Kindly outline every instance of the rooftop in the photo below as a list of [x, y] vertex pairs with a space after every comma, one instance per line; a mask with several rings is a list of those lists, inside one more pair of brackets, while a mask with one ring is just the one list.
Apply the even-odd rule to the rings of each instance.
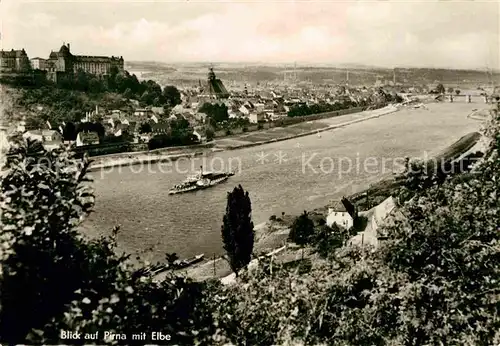
[[343, 203], [339, 200], [335, 201], [333, 201], [333, 202], [329, 204], [329, 208], [333, 210], [335, 212], [347, 212], [347, 211]]
[[24, 49], [20, 50], [16, 50], [12, 49], [9, 51], [0, 50], [0, 57], [5, 58], [14, 58], [18, 57], [27, 56], [27, 55]]

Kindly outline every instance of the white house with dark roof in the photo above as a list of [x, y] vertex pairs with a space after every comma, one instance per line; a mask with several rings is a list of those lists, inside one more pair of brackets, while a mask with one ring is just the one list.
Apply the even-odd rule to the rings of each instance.
[[349, 202], [346, 198], [341, 198], [343, 200], [334, 202], [329, 208], [328, 213], [326, 220], [326, 224], [331, 227], [334, 224], [338, 224], [336, 225], [346, 229], [350, 229], [354, 225], [354, 221], [358, 215], [356, 207]]

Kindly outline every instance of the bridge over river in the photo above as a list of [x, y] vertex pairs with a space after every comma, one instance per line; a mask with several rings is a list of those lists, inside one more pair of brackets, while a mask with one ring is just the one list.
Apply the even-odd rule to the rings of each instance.
[[[154, 261], [163, 260], [166, 252], [177, 252], [182, 258], [204, 252], [208, 256], [222, 253], [220, 229], [226, 204], [226, 192], [239, 184], [249, 191], [252, 202], [254, 223], [258, 224], [266, 221], [273, 214], [279, 215], [283, 212], [293, 214], [325, 205], [328, 201], [365, 189], [369, 184], [389, 175], [395, 170], [400, 169], [402, 160], [407, 156], [416, 157], [430, 156], [440, 151], [466, 134], [479, 129], [481, 123], [466, 116], [474, 109], [485, 107], [484, 103], [437, 103], [428, 105], [428, 109], [404, 109], [397, 112], [323, 133], [250, 148], [214, 153], [207, 157], [174, 162], [172, 166], [134, 166], [117, 168], [104, 174], [93, 172], [97, 197], [95, 211], [83, 226], [83, 230], [91, 235], [109, 234], [114, 225], [121, 225], [121, 231], [118, 237], [119, 248], [129, 253], [144, 252], [143, 258]], [[175, 184], [183, 180], [190, 170], [197, 170], [203, 161], [205, 169], [237, 169], [236, 175], [227, 182], [209, 189], [192, 193], [170, 196], [167, 191]]]

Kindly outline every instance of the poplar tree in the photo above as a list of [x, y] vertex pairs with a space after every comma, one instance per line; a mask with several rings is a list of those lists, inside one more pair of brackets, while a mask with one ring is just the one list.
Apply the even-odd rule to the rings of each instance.
[[228, 191], [226, 213], [223, 218], [223, 224], [221, 228], [221, 233], [225, 251], [226, 250], [231, 268], [236, 275], [238, 275], [238, 271], [248, 265], [251, 259], [251, 255], [253, 250], [254, 240], [255, 235], [253, 222], [251, 220], [251, 202], [248, 192], [245, 192], [241, 185], [240, 185], [231, 192]]

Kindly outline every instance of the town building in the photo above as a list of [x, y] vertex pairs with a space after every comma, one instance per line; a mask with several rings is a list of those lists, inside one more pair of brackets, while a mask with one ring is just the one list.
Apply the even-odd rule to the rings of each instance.
[[142, 108], [140, 109], [136, 109], [134, 112], [134, 116], [139, 117], [147, 118], [152, 116], [153, 115], [153, 111], [151, 109], [147, 108]]
[[152, 132], [154, 134], [165, 134], [169, 132], [170, 130], [170, 126], [168, 122], [163, 122], [163, 121], [161, 122], [156, 122], [151, 124]]
[[1, 50], [0, 53], [0, 72], [7, 73], [11, 72], [12, 73], [26, 72], [30, 70], [30, 62], [27, 54], [24, 49], [20, 50], [16, 50], [12, 49], [11, 51], [7, 51]]
[[52, 74], [62, 73], [69, 74], [76, 74], [79, 70], [91, 74], [101, 76], [110, 74], [113, 67], [117, 68], [118, 72], [124, 72], [124, 62], [123, 57], [117, 57], [93, 56], [73, 55], [70, 50], [70, 44], [63, 44], [57, 52], [53, 51], [52, 50], [46, 63], [45, 69]]
[[56, 142], [62, 142], [62, 135], [58, 132], [54, 130], [31, 130], [24, 133], [23, 137], [28, 139], [35, 140], [42, 142], [42, 143], [58, 141]]
[[60, 146], [63, 142], [63, 136], [58, 132], [54, 130], [31, 130], [23, 133], [23, 138], [41, 142], [43, 146], [46, 150], [51, 150]]
[[46, 59], [40, 58], [41, 57], [37, 57], [30, 60], [32, 69], [37, 70], [46, 70], [47, 68], [47, 63]]
[[258, 113], [254, 112], [249, 115], [249, 119], [250, 123], [256, 123], [260, 122], [265, 121], [265, 114], [263, 113]]
[[76, 139], [76, 146], [94, 145], [99, 144], [99, 137], [97, 132], [79, 132]]
[[331, 227], [335, 224], [346, 229], [350, 229], [354, 226], [354, 222], [358, 216], [358, 212], [356, 207], [345, 198], [341, 198], [343, 200], [335, 202], [328, 210], [328, 215], [326, 219], [326, 224]]

